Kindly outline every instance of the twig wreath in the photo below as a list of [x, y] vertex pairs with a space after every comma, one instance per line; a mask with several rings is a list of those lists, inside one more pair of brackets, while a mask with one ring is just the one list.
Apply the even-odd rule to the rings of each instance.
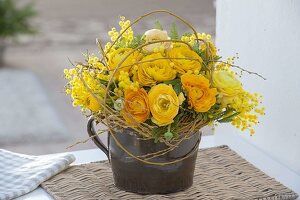
[[[65, 92], [72, 97], [74, 106], [80, 106], [84, 114], [91, 116], [99, 123], [103, 123], [107, 128], [98, 131], [98, 135], [108, 131], [118, 146], [130, 156], [147, 164], [163, 165], [175, 163], [187, 157], [164, 163], [151, 162], [152, 159], [163, 155], [175, 149], [183, 141], [188, 139], [206, 125], [216, 125], [220, 123], [229, 123], [242, 130], [249, 130], [251, 135], [255, 132], [253, 126], [259, 123], [257, 115], [264, 115], [264, 107], [260, 107], [262, 96], [257, 93], [252, 94], [244, 89], [238, 78], [244, 72], [255, 75], [261, 78], [266, 79], [256, 72], [252, 72], [234, 64], [234, 60], [239, 56], [233, 56], [226, 61], [222, 61], [215, 46], [211, 40], [211, 36], [204, 33], [198, 33], [190, 23], [177, 15], [165, 10], [156, 10], [141, 16], [131, 23], [122, 16], [119, 24], [121, 28], [120, 33], [114, 28], [109, 32], [112, 42], [108, 42], [104, 48], [100, 40], [96, 40], [100, 50], [100, 57], [90, 53], [85, 54], [85, 62], [78, 62], [70, 69], [65, 69], [65, 76], [68, 81]], [[115, 132], [122, 132], [122, 129], [130, 127], [141, 139], [164, 143], [169, 148], [145, 155], [134, 155], [121, 144], [115, 136]], [[170, 37], [159, 21], [155, 22], [156, 27], [140, 35], [135, 36], [132, 27], [144, 18], [157, 13], [171, 15], [186, 25], [193, 32], [186, 32], [180, 37], [174, 22], [171, 26]], [[89, 139], [78, 142], [74, 145], [85, 142]], [[241, 73], [235, 72], [234, 69], [238, 69]]]

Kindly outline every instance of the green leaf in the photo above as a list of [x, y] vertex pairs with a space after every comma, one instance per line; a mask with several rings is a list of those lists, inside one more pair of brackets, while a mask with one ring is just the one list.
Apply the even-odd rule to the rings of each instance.
[[222, 57], [217, 55], [215, 56], [214, 56], [213, 60], [216, 61], [220, 60]]
[[232, 121], [234, 119], [230, 118], [225, 118], [217, 121], [220, 123], [228, 123]]
[[180, 112], [174, 119], [174, 121], [171, 125], [171, 127], [173, 130], [177, 128], [179, 120], [181, 119], [184, 114], [184, 112]]
[[168, 85], [170, 84], [173, 85], [180, 83], [179, 82], [181, 83], [181, 80], [178, 78], [176, 79], [165, 81], [163, 82]]
[[228, 113], [235, 111], [233, 109], [229, 108], [226, 109], [226, 110], [216, 114], [217, 115], [213, 118], [217, 120], [218, 120], [222, 118], [224, 116], [230, 114]]
[[130, 48], [134, 48], [132, 49], [136, 48], [141, 45], [145, 42], [143, 36], [145, 35], [139, 34], [141, 35], [136, 35], [138, 36], [134, 37], [132, 41], [128, 47]]
[[157, 21], [156, 19], [155, 24], [155, 28], [161, 30], [163, 30], [163, 27], [158, 19]]
[[193, 34], [190, 32], [186, 32], [182, 35], [185, 36], [189, 37]]
[[237, 112], [229, 116], [223, 118], [217, 121], [220, 123], [227, 123], [232, 121], [234, 117], [240, 114], [241, 113]]
[[192, 47], [193, 49], [197, 54], [201, 56], [201, 52], [199, 48], [199, 45], [196, 41]]
[[100, 84], [104, 85], [108, 85], [108, 81], [106, 81], [108, 80], [98, 79]]
[[154, 141], [156, 144], [159, 140], [160, 136], [161, 136], [167, 131], [167, 127], [166, 126], [164, 127], [157, 127], [152, 129], [152, 133], [154, 140]]
[[171, 25], [170, 34], [171, 39], [175, 40], [179, 39], [179, 37], [177, 29], [176, 23], [173, 22]]
[[154, 128], [152, 131], [152, 135], [154, 139], [154, 142], [157, 143], [159, 139], [159, 135], [160, 136], [158, 129], [157, 131], [157, 128]]
[[208, 121], [208, 113], [201, 113], [201, 116], [202, 120], [206, 121], [207, 119]]
[[173, 86], [173, 88], [177, 95], [179, 95], [180, 94], [182, 90], [181, 83], [179, 84], [177, 84]]
[[168, 85], [170, 84], [174, 87], [173, 88], [177, 95], [181, 92], [182, 92], [182, 87], [181, 80], [179, 79], [176, 79], [172, 80], [163, 82]]

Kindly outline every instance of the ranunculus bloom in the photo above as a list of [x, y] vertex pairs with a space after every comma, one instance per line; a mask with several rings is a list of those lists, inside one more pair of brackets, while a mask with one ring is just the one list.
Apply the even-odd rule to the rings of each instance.
[[220, 71], [215, 71], [213, 74], [212, 81], [213, 79], [213, 86], [217, 88], [220, 93], [225, 97], [233, 97], [237, 95], [243, 91], [241, 83], [236, 79], [235, 75], [227, 71], [222, 70]]
[[101, 110], [101, 107], [99, 103], [95, 97], [91, 94], [89, 94], [86, 98], [85, 104], [87, 108], [91, 110], [93, 112], [97, 112]]
[[161, 84], [159, 84], [153, 87], [152, 87], [148, 94], [150, 109], [152, 116], [151, 120], [156, 124], [159, 126], [164, 126], [172, 123], [174, 118], [178, 113], [179, 109], [179, 98], [178, 98], [176, 93], [173, 89], [171, 85]]
[[[112, 69], [111, 74], [112, 72], [113, 74], [113, 69], [117, 68], [119, 63], [134, 49], [128, 48], [121, 48], [119, 49], [118, 49], [109, 54], [108, 59], [108, 67], [111, 71]], [[128, 66], [140, 60], [143, 56], [142, 54], [137, 51], [135, 51], [135, 52], [129, 55], [129, 56], [121, 65], [117, 70], [116, 74], [115, 72], [115, 77], [118, 77], [120, 71], [129, 72], [132, 66]]]
[[144, 89], [140, 88], [142, 89], [134, 90], [126, 90], [125, 93], [124, 97], [125, 101], [124, 103], [124, 107], [121, 113], [125, 120], [129, 123], [141, 123], [147, 120], [150, 114], [147, 92]]
[[188, 101], [189, 105], [197, 112], [207, 112], [216, 102], [217, 89], [213, 88], [210, 88], [209, 80], [202, 75], [186, 74], [185, 74], [181, 76], [181, 80], [183, 88], [184, 88], [187, 93]]
[[138, 65], [138, 69], [136, 73], [134, 78], [138, 81], [140, 85], [145, 86], [150, 86], [154, 85], [158, 82], [161, 82], [169, 80], [173, 80], [176, 76], [176, 71], [171, 65], [169, 60], [167, 59], [163, 59], [152, 61], [146, 62], [144, 61], [162, 58], [164, 57], [159, 53], [155, 53], [144, 57], [141, 61], [141, 62], [145, 62]]
[[[185, 45], [177, 45], [179, 46], [175, 47], [168, 51], [168, 56], [171, 58], [187, 58], [185, 59], [171, 59], [171, 61], [175, 64], [174, 67], [178, 73], [183, 74], [189, 71], [190, 69], [193, 73], [196, 70], [200, 71], [203, 60], [202, 59], [198, 54]], [[195, 60], [188, 60], [190, 59], [197, 59]]]
[[[167, 31], [163, 30], [156, 29], [153, 29], [146, 31], [144, 35], [146, 36], [145, 37], [146, 43], [151, 42], [153, 42], [161, 40], [166, 40], [170, 39], [168, 36]], [[161, 49], [159, 48], [167, 49], [171, 48], [171, 42], [162, 42], [158, 43], [150, 44], [142, 48], [146, 51], [146, 52], [151, 53], [155, 50], [153, 49]]]

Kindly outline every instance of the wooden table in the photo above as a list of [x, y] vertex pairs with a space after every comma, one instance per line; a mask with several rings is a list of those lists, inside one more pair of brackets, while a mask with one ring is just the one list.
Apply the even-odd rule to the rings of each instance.
[[[278, 162], [267, 155], [262, 151], [246, 141], [241, 136], [234, 134], [227, 133], [218, 134], [207, 136], [202, 137], [200, 148], [212, 147], [225, 144], [235, 151], [244, 158], [270, 176], [276, 179], [299, 194], [300, 194], [300, 175], [296, 173], [290, 169], [286, 166]], [[75, 164], [80, 164], [103, 160], [107, 159], [104, 153], [98, 149], [89, 149], [91, 150], [86, 150], [70, 152], [75, 155], [76, 159]], [[32, 192], [21, 197], [17, 198], [17, 200], [50, 200], [54, 199], [40, 187]]]

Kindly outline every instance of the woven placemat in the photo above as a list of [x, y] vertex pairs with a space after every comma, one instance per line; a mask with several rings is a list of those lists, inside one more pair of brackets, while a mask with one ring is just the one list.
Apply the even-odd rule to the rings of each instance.
[[127, 200], [142, 199], [154, 200], [175, 199], [181, 200], [202, 199], [224, 200], [227, 199], [239, 199], [286, 200], [295, 199], [299, 196], [291, 190], [267, 175], [242, 158], [227, 146], [221, 146], [217, 147], [209, 148], [199, 150], [195, 172], [194, 183], [192, 187], [184, 191], [167, 195], [141, 195], [123, 191], [116, 188], [113, 183], [113, 179], [110, 164], [106, 161], [75, 166], [69, 168], [63, 172], [53, 177], [42, 184], [42, 187], [57, 200], [71, 200], [122, 199]]

